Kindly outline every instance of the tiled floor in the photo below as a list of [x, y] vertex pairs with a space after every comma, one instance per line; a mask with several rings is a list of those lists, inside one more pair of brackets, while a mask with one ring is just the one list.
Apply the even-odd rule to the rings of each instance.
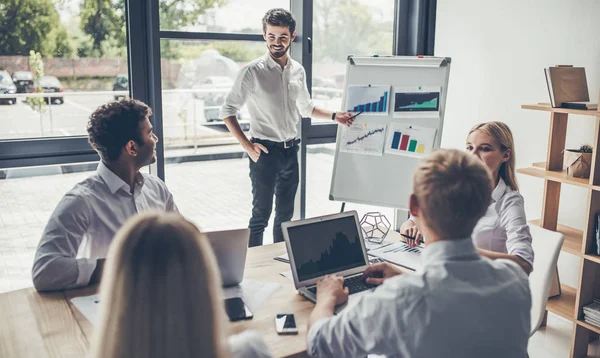
[[[45, 224], [62, 195], [77, 183], [88, 176], [88, 172], [0, 180], [0, 293], [32, 286], [30, 272], [34, 252]], [[167, 183], [181, 212], [205, 230], [246, 227], [251, 209], [251, 196], [247, 158], [168, 165], [166, 169]], [[323, 151], [309, 154], [307, 174], [307, 216], [315, 216], [339, 211], [340, 203], [328, 201], [329, 183], [332, 165], [332, 155]], [[529, 352], [531, 358], [569, 358], [572, 324], [550, 313], [547, 327], [543, 328], [530, 339]], [[349, 204], [346, 209], [357, 209], [360, 213], [376, 210], [383, 211], [392, 222], [392, 211], [388, 209]], [[590, 345], [590, 356], [600, 356], [598, 344]], [[272, 243], [272, 236], [268, 227], [265, 237], [265, 243]]]

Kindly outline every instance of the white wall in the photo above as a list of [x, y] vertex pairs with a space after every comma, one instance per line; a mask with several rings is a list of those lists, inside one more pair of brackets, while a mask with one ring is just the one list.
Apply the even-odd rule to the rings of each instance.
[[[600, 0], [439, 0], [438, 4], [435, 47], [435, 55], [451, 57], [452, 63], [442, 142], [443, 147], [464, 148], [466, 134], [472, 125], [480, 122], [497, 120], [505, 122], [511, 127], [515, 140], [517, 168], [530, 166], [532, 162], [546, 161], [550, 113], [522, 110], [519, 105], [549, 101], [543, 68], [558, 64], [571, 64], [585, 67], [592, 101], [597, 101], [600, 84]], [[587, 193], [584, 189], [562, 185], [559, 223], [582, 229], [585, 221]], [[519, 175], [518, 178], [525, 201], [528, 219], [540, 218], [544, 180]], [[567, 147], [576, 147], [583, 143], [591, 143], [593, 139], [594, 123], [593, 117], [569, 116]], [[580, 260], [563, 252], [558, 262], [562, 283], [577, 287]]]

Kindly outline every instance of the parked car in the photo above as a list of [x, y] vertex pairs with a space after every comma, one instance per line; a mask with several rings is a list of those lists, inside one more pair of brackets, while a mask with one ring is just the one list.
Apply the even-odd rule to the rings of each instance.
[[33, 90], [33, 74], [28, 71], [15, 71], [12, 75], [12, 79], [17, 89], [17, 93], [31, 93]]
[[[33, 87], [35, 92], [38, 83], [42, 88], [44, 93], [58, 93], [62, 93], [64, 90], [61, 83], [56, 77], [52, 76], [43, 76], [36, 82], [36, 86]], [[64, 104], [64, 96], [61, 94], [59, 95], [52, 95], [48, 97], [44, 97], [45, 103]]]
[[[204, 100], [204, 112], [205, 120], [208, 122], [222, 121], [222, 118], [219, 117], [219, 113], [222, 106], [224, 104], [227, 93], [210, 93]], [[236, 116], [239, 121], [249, 118], [244, 118], [241, 112], [238, 111]]]
[[218, 92], [213, 93], [207, 92], [194, 92], [193, 95], [196, 99], [207, 99], [214, 95], [218, 96], [228, 94], [224, 91], [233, 88], [234, 81], [230, 77], [224, 76], [207, 76], [204, 80], [197, 84], [192, 87], [192, 89], [215, 90], [221, 90]]
[[[7, 71], [0, 71], [0, 94], [15, 94], [17, 89], [15, 85], [12, 80], [12, 79]], [[11, 105], [16, 103], [17, 99], [15, 98], [0, 98], [0, 102], [5, 102]]]
[[[113, 85], [113, 91], [129, 91], [128, 75], [126, 74], [121, 74], [116, 77], [115, 82]], [[124, 95], [115, 95], [114, 98], [117, 101], [125, 97]]]

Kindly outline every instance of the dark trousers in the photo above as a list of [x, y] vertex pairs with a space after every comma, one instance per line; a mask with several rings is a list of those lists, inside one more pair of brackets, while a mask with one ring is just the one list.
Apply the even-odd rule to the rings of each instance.
[[262, 144], [268, 149], [269, 153], [262, 152], [256, 163], [250, 158], [250, 176], [252, 185], [253, 203], [252, 216], [249, 222], [250, 234], [249, 247], [260, 246], [263, 242], [263, 234], [271, 215], [273, 203], [273, 197], [275, 194], [275, 215], [273, 231], [274, 242], [284, 242], [281, 226], [282, 222], [288, 221], [292, 218], [294, 209], [294, 201], [299, 181], [299, 170], [297, 156], [298, 148], [297, 144], [290, 148], [284, 148], [280, 146], [270, 145], [265, 141], [253, 139], [253, 142], [258, 142]]

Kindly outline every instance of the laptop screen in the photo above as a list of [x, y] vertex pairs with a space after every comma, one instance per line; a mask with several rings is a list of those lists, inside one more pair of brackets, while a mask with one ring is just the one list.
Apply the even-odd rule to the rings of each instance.
[[357, 267], [366, 265], [354, 215], [304, 225], [300, 225], [287, 228], [290, 243], [299, 282]]

